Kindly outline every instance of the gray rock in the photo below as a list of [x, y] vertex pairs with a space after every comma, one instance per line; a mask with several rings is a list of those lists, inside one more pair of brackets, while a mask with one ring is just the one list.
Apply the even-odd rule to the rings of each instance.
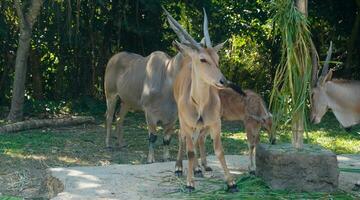
[[338, 187], [339, 171], [337, 158], [334, 153], [319, 146], [313, 145], [304, 145], [304, 148], [300, 150], [293, 148], [291, 144], [270, 145], [262, 144], [258, 144], [256, 151], [256, 175], [260, 177], [273, 189], [313, 192], [330, 192], [335, 191]]

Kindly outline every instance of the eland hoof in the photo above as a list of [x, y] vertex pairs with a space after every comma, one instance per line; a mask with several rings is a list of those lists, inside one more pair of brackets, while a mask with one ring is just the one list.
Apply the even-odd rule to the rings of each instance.
[[195, 170], [194, 172], [194, 176], [197, 177], [204, 177], [202, 171], [200, 170]]
[[155, 163], [155, 158], [152, 156], [148, 156], [147, 163], [148, 164]]
[[212, 171], [212, 168], [207, 166], [203, 167], [205, 168], [205, 171], [209, 172], [207, 171]]
[[348, 128], [344, 128], [344, 129], [347, 133], [351, 132], [352, 128], [353, 127], [346, 127]]
[[117, 147], [120, 149], [127, 147], [129, 145], [125, 142], [120, 143], [122, 144], [117, 143]]
[[191, 186], [186, 186], [185, 188], [185, 192], [190, 193], [192, 193], [195, 189], [195, 187]]
[[234, 184], [230, 186], [228, 184], [227, 187], [227, 192], [234, 193], [235, 193], [239, 191], [236, 184]]
[[113, 147], [109, 146], [108, 146], [104, 148], [106, 149], [104, 150], [110, 151], [108, 152], [113, 152], [114, 151]]
[[175, 172], [175, 176], [180, 177], [184, 174], [183, 173], [182, 170], [176, 170]]
[[355, 183], [353, 188], [352, 191], [360, 191], [360, 180], [359, 182]]
[[160, 160], [163, 162], [168, 162], [172, 160], [169, 158], [164, 158]]

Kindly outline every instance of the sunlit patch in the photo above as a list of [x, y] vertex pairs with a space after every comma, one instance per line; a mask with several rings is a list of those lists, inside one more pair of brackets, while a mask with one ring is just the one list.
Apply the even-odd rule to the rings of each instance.
[[237, 140], [246, 140], [246, 136], [247, 135], [243, 134], [237, 133], [239, 134], [234, 134], [227, 136], [224, 137], [229, 138]]
[[77, 188], [80, 189], [87, 189], [100, 187], [102, 185], [95, 183], [81, 182], [76, 185], [78, 185]]
[[44, 160], [48, 159], [44, 156], [34, 155], [30, 155], [32, 156], [27, 156], [27, 158], [31, 158], [35, 160]]
[[60, 156], [59, 155], [58, 160], [61, 161], [68, 163], [75, 163], [80, 162], [78, 161], [80, 160], [76, 159], [66, 156]]
[[347, 161], [352, 160], [350, 158], [342, 156], [337, 156], [338, 161]]
[[10, 151], [6, 151], [5, 154], [11, 157], [15, 158], [26, 159], [41, 160], [47, 160], [47, 157], [42, 155], [25, 155], [21, 153], [18, 153]]
[[231, 174], [240, 175], [245, 173], [240, 171], [234, 170], [230, 170], [230, 171]]
[[139, 160], [132, 160], [134, 161], [130, 161], [131, 164], [136, 165], [142, 164], [143, 163]]
[[99, 181], [99, 178], [95, 176], [91, 175], [85, 174], [81, 171], [75, 170], [66, 170], [68, 173], [67, 172], [68, 176], [72, 176], [82, 178], [87, 180], [88, 181]]

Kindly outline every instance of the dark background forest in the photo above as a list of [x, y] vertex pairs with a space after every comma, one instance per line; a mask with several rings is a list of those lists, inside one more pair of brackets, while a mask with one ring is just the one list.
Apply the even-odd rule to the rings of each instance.
[[[203, 6], [208, 14], [211, 39], [215, 44], [230, 39], [221, 53], [221, 68], [227, 78], [239, 84], [244, 88], [251, 88], [268, 99], [273, 83], [272, 79], [280, 59], [280, 38], [272, 21], [271, 0], [185, 0], [179, 1], [157, 0], [45, 0], [33, 28], [26, 76], [24, 113], [28, 117], [40, 114], [45, 116], [58, 115], [89, 110], [100, 114], [105, 112], [105, 104], [103, 86], [104, 73], [107, 61], [114, 54], [121, 51], [129, 51], [145, 56], [156, 50], [163, 51], [173, 56], [176, 52], [171, 43], [177, 37], [168, 26], [161, 5], [165, 6], [172, 14], [199, 42], [202, 37]], [[320, 60], [324, 60], [329, 42], [333, 40], [334, 46], [333, 61], [331, 66], [336, 68], [335, 76], [348, 79], [360, 79], [360, 0], [348, 0], [344, 1], [332, 0], [309, 0], [308, 16], [312, 38], [319, 55]], [[19, 20], [13, 0], [1, 0], [0, 6], [0, 116], [6, 117], [10, 109], [14, 77], [15, 61], [19, 38]], [[31, 0], [22, 1], [24, 11], [30, 6]]]

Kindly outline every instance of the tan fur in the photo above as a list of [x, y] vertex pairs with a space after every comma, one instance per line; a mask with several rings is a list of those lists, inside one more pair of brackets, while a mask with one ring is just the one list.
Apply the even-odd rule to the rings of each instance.
[[232, 177], [230, 174], [226, 164], [220, 137], [221, 126], [220, 111], [221, 102], [219, 98], [218, 89], [226, 86], [228, 82], [219, 70], [219, 57], [217, 53], [223, 46], [224, 42], [213, 47], [209, 36], [207, 15], [204, 8], [204, 25], [203, 25], [205, 45], [201, 45], [192, 38], [187, 32], [170, 14], [165, 8], [163, 8], [166, 14], [170, 26], [178, 36], [181, 42], [173, 42], [181, 52], [191, 58], [191, 62], [184, 62], [178, 75], [174, 83], [174, 95], [178, 110], [178, 114], [180, 126], [179, 140], [179, 150], [176, 165], [176, 172], [182, 172], [182, 157], [183, 141], [186, 141], [188, 160], [187, 188], [191, 191], [194, 189], [193, 170], [197, 171], [201, 169], [195, 158], [195, 150], [194, 146], [200, 136], [200, 139], [205, 130], [209, 131], [213, 141], [215, 152], [225, 173], [225, 178], [230, 191], [236, 191], [237, 189]]
[[[225, 172], [225, 178], [229, 186], [234, 184], [232, 176], [230, 174], [226, 164], [220, 137], [221, 125], [221, 104], [218, 89], [210, 83], [217, 84], [216, 81], [219, 81], [223, 77], [218, 67], [218, 61], [219, 59], [215, 50], [211, 48], [208, 48], [190, 56], [192, 59], [191, 63], [185, 63], [177, 77], [174, 83], [174, 96], [177, 103], [180, 126], [180, 140], [186, 141], [186, 145], [189, 159], [189, 163], [187, 181], [187, 186], [194, 186], [192, 169], [197, 170], [201, 169], [197, 162], [197, 159], [190, 157], [195, 151], [195, 145], [198, 138], [203, 138], [205, 133], [209, 131], [212, 139], [214, 140], [214, 150]], [[180, 141], [179, 144], [179, 152], [176, 166], [177, 170], [182, 170], [182, 146]], [[206, 64], [199, 62], [198, 54], [205, 56], [208, 61]]]
[[[179, 52], [175, 57], [171, 58], [165, 53], [157, 51], [146, 57], [131, 53], [123, 52], [114, 55], [109, 61], [106, 68], [104, 85], [107, 104], [106, 121], [106, 146], [110, 148], [110, 141], [111, 126], [116, 105], [118, 98], [121, 98], [121, 108], [118, 115], [116, 130], [118, 134], [118, 142], [121, 147], [123, 137], [122, 126], [125, 116], [129, 110], [143, 110], [145, 113], [149, 133], [155, 134], [158, 121], [164, 126], [165, 134], [164, 138], [169, 140], [171, 135], [174, 131], [174, 127], [177, 117], [177, 110], [173, 95], [172, 88], [175, 77], [179, 71], [180, 64], [184, 58]], [[154, 149], [149, 147], [148, 162], [154, 162]], [[164, 159], [168, 159], [169, 155], [167, 147], [164, 147]]]

